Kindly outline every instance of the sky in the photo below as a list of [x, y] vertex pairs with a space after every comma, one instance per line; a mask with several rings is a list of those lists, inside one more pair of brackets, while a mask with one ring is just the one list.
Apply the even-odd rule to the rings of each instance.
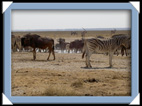
[[51, 29], [68, 29], [85, 28], [131, 28], [131, 11], [129, 10], [12, 10], [11, 15], [11, 27], [12, 31], [21, 30], [37, 30], [42, 29], [40, 30]]

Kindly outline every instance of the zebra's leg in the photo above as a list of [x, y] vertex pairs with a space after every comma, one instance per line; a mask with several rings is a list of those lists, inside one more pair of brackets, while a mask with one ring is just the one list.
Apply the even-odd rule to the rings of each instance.
[[90, 59], [91, 53], [88, 53], [86, 56], [86, 65], [89, 69], [90, 68], [92, 67], [90, 63]]
[[110, 69], [112, 66], [112, 62], [113, 52], [110, 52], [109, 55], [109, 63], [110, 67], [109, 65]]
[[53, 60], [55, 60], [55, 55], [54, 50], [52, 50], [52, 54], [54, 58]]
[[87, 58], [87, 53], [86, 56], [85, 55], [86, 58], [86, 62], [85, 60], [86, 66], [87, 67], [88, 67]]

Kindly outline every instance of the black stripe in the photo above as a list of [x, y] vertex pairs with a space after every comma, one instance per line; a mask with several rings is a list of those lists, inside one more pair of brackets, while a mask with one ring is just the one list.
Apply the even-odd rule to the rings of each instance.
[[103, 46], [100, 40], [97, 39], [95, 40], [98, 45], [98, 46], [100, 50], [104, 47]]

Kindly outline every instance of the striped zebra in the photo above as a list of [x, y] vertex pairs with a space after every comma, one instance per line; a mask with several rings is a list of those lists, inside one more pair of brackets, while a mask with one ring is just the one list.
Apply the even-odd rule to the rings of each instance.
[[109, 64], [111, 68], [112, 66], [112, 59], [114, 52], [115, 51], [122, 45], [126, 47], [126, 49], [129, 45], [130, 41], [130, 37], [126, 36], [128, 35], [125, 35], [117, 37], [106, 39], [96, 39], [98, 38], [86, 39], [84, 40], [84, 44], [82, 57], [83, 59], [85, 54], [86, 58], [86, 67], [90, 68], [91, 67], [92, 67], [90, 63], [90, 58], [91, 54], [96, 53], [108, 53], [109, 55]]
[[[119, 53], [118, 51], [121, 50], [121, 55], [123, 56], [125, 52], [125, 54], [126, 56], [130, 53], [131, 49], [130, 51], [131, 47], [131, 43], [130, 40], [126, 42], [128, 42], [128, 45], [126, 46], [121, 45], [115, 52], [117, 55], [118, 57]], [[118, 35], [113, 35], [112, 38], [115, 38], [120, 37], [125, 35], [123, 34], [116, 34]], [[129, 53], [127, 52], [129, 51]]]

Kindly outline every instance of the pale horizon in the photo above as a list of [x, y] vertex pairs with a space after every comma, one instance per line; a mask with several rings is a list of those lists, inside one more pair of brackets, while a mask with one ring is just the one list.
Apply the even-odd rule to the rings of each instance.
[[58, 29], [64, 30], [68, 29], [72, 30], [75, 29], [79, 29], [79, 30], [83, 28], [89, 29], [106, 28], [113, 28], [111, 29], [117, 28], [115, 29], [119, 28], [130, 29], [131, 27], [131, 11], [127, 10], [12, 10], [11, 15], [11, 30], [14, 31], [22, 30], [26, 31], [31, 30], [60, 30]]

